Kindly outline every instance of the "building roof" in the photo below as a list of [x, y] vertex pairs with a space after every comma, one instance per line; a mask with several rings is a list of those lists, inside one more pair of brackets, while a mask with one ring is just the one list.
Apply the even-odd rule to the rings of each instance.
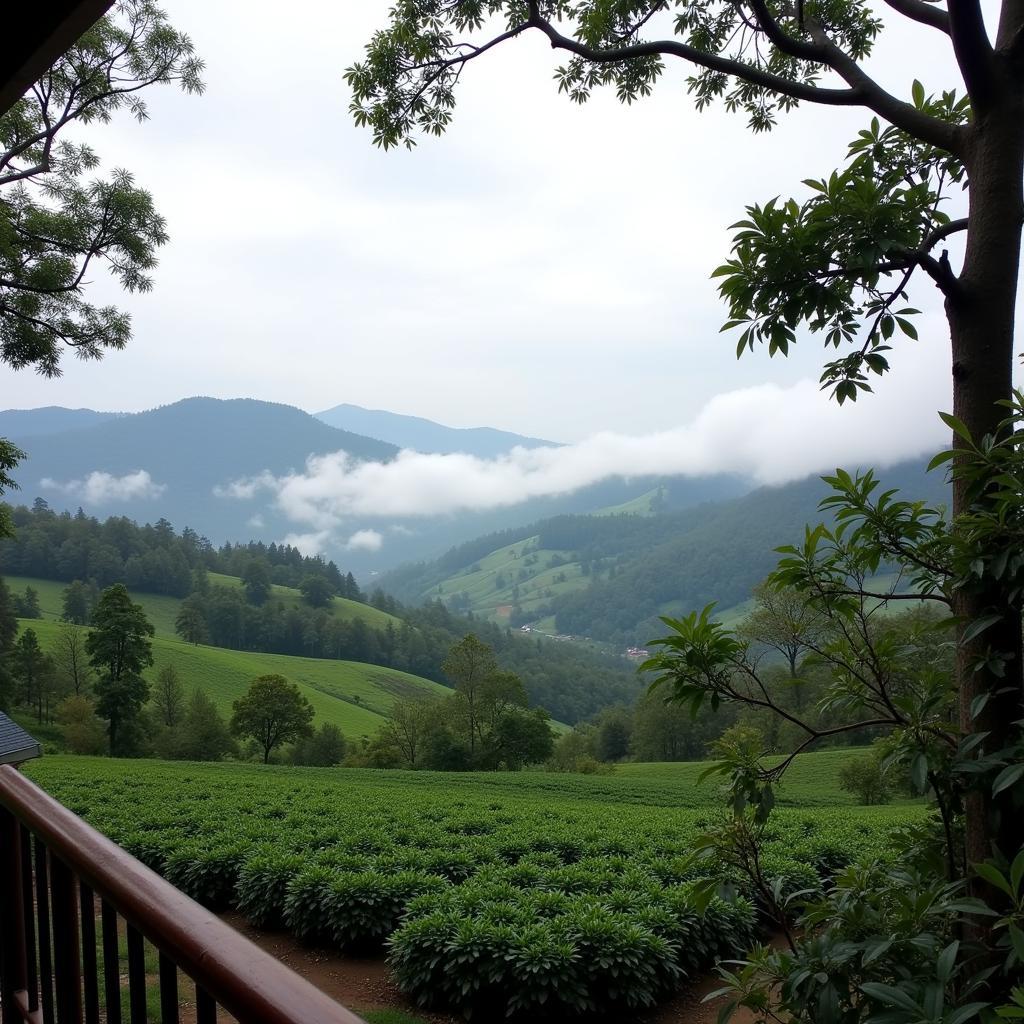
[[32, 736], [13, 721], [5, 714], [0, 711], [0, 764], [16, 764], [32, 758], [41, 756], [42, 752], [41, 746]]
[[86, 30], [105, 13], [113, 0], [47, 0], [47, 3], [19, 4], [16, 20], [9, 16], [5, 20], [4, 29], [0, 36], [0, 114], [5, 113]]

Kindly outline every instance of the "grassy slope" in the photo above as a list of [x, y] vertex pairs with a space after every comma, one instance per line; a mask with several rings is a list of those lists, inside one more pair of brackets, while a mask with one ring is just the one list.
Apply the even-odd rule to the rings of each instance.
[[[186, 776], [194, 787], [201, 776], [216, 785], [227, 777], [236, 779], [239, 788], [283, 785], [292, 790], [305, 785], [337, 790], [339, 807], [363, 793], [369, 801], [377, 794], [393, 794], [393, 804], [407, 802], [424, 807], [434, 800], [484, 806], [495, 801], [521, 807], [570, 808], [597, 806], [679, 809], [719, 809], [725, 806], [718, 781], [696, 781], [711, 762], [625, 764], [606, 775], [583, 775], [537, 771], [476, 773], [453, 773], [367, 769], [301, 769], [227, 762], [209, 765], [149, 761], [132, 762], [130, 773], [140, 780], [157, 780], [166, 774]], [[792, 808], [857, 807], [856, 799], [838, 787], [838, 771], [842, 764], [863, 752], [861, 747], [807, 753], [796, 760], [779, 792], [779, 805]], [[125, 763], [110, 759], [52, 755], [28, 764], [27, 772], [47, 789], [84, 774], [100, 779], [125, 773]], [[900, 800], [895, 803], [912, 813], [923, 801]], [[868, 807], [857, 813], [886, 815], [892, 810]]]
[[[147, 674], [151, 680], [164, 664], [174, 664], [187, 691], [197, 686], [207, 692], [223, 713], [229, 714], [232, 702], [243, 694], [255, 676], [274, 673], [283, 675], [297, 684], [316, 710], [316, 723], [333, 722], [348, 736], [371, 735], [377, 731], [396, 698], [423, 692], [440, 694], [451, 692], [434, 682], [389, 668], [356, 662], [324, 660], [235, 651], [204, 646], [195, 646], [159, 634], [153, 641], [154, 666]], [[20, 620], [21, 626], [34, 628], [44, 649], [52, 645], [60, 627], [59, 623], [45, 620]]]
[[[4, 580], [11, 591], [23, 592], [27, 585], [38, 591], [43, 620], [56, 621], [60, 619], [63, 608], [63, 592], [68, 584], [63, 582], [14, 576], [3, 576]], [[167, 596], [132, 592], [132, 599], [141, 605], [159, 635], [175, 637], [174, 623], [180, 603], [180, 599]]]
[[[342, 619], [362, 618], [372, 629], [384, 629], [390, 621], [397, 629], [402, 623], [401, 619], [368, 605], [341, 597], [334, 597], [332, 610], [335, 615]], [[296, 589], [273, 584], [271, 597], [277, 599], [287, 606], [301, 603], [302, 599], [301, 593]], [[233, 588], [242, 588], [242, 583], [239, 578], [216, 573], [208, 573], [210, 584]]]
[[[424, 599], [447, 598], [464, 591], [468, 595], [470, 609], [476, 614], [500, 622], [508, 620], [504, 610], [515, 603], [513, 588], [518, 586], [518, 603], [527, 613], [545, 604], [553, 597], [569, 593], [586, 585], [588, 581], [578, 563], [569, 561], [572, 552], [536, 549], [537, 538], [533, 537], [495, 550], [468, 568], [449, 577], [423, 594]], [[564, 564], [552, 566], [548, 563], [556, 556], [566, 560]], [[564, 582], [556, 579], [564, 574]], [[525, 578], [518, 578], [521, 571]]]
[[[864, 753], [869, 748], [837, 748], [801, 754], [787, 771], [778, 793], [780, 803], [807, 805], [847, 805], [856, 803], [855, 798], [839, 787], [839, 770], [849, 760]], [[709, 767], [710, 761], [696, 762], [624, 764], [616, 767], [613, 777], [658, 786], [666, 792], [687, 793], [693, 791], [704, 791], [712, 800], [722, 785], [721, 780], [712, 777], [700, 783], [699, 776]], [[895, 804], [918, 804], [920, 800], [896, 799]]]
[[[142, 606], [159, 636], [175, 637], [174, 625], [181, 599], [132, 591], [132, 599]], [[29, 585], [38, 592], [44, 619], [58, 620], [62, 611], [62, 596], [67, 584], [62, 582], [6, 575], [4, 579], [11, 591], [22, 591]], [[384, 629], [390, 621], [397, 629], [401, 624], [401, 620], [376, 608], [336, 596], [333, 600], [333, 613], [343, 620], [362, 618], [370, 628]], [[274, 584], [271, 596], [286, 605], [297, 604], [302, 600], [300, 591]], [[210, 572], [209, 577], [211, 584], [240, 589], [242, 584], [239, 578]]]
[[[584, 575], [580, 563], [571, 560], [573, 552], [538, 548], [539, 538], [534, 536], [494, 550], [471, 566], [463, 569], [423, 592], [423, 599], [446, 598], [464, 592], [468, 595], [470, 609], [473, 613], [498, 622], [508, 621], [507, 609], [516, 602], [512, 589], [518, 585], [518, 604], [527, 613], [546, 605], [550, 600], [586, 587], [591, 578]], [[659, 489], [655, 488], [626, 503], [597, 510], [591, 515], [604, 516], [627, 514], [645, 516], [652, 514], [651, 503], [659, 495]], [[545, 631], [553, 631], [553, 619], [547, 618], [536, 621], [536, 626]], [[565, 559], [565, 564], [553, 566], [548, 564], [552, 558]], [[535, 557], [533, 564], [526, 564], [526, 559]], [[521, 572], [525, 574], [525, 579], [518, 579]], [[506, 577], [502, 582], [498, 580], [499, 575]], [[565, 580], [556, 579], [564, 574]]]

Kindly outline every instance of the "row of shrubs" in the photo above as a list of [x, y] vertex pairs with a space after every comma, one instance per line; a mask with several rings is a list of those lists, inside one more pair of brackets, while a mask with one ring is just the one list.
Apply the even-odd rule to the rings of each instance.
[[[614, 1020], [628, 1019], [676, 988], [680, 980], [748, 947], [758, 913], [754, 893], [742, 890], [736, 903], [714, 903], [701, 915], [692, 892], [695, 868], [687, 855], [695, 835], [711, 823], [712, 813], [660, 806], [632, 806], [603, 792], [586, 801], [533, 792], [525, 799], [484, 789], [479, 794], [424, 785], [421, 778], [388, 780], [343, 774], [333, 783], [300, 771], [215, 765], [201, 773], [176, 766], [132, 766], [131, 774], [105, 763], [86, 772], [67, 768], [56, 791], [65, 802], [186, 893], [217, 910], [238, 908], [259, 928], [286, 928], [304, 940], [354, 950], [386, 949], [402, 989], [425, 1005], [485, 1020], [501, 1019], [507, 1009], [524, 1019], [571, 1019], [604, 1011]], [[815, 888], [864, 850], [881, 851], [900, 814], [856, 811], [780, 811], [761, 861], [766, 874], [787, 892]]]

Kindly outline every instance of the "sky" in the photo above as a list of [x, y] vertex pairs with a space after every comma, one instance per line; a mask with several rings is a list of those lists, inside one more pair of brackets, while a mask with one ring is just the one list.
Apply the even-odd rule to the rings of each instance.
[[[487, 425], [580, 445], [572, 465], [615, 467], [632, 440], [685, 472], [716, 460], [768, 481], [821, 469], [854, 447], [861, 458], [910, 456], [940, 446], [946, 434], [933, 412], [950, 407], [947, 335], [937, 296], [923, 283], [912, 297], [921, 310], [919, 343], [899, 343], [891, 373], [855, 414], [838, 411], [816, 384], [824, 354], [819, 341], [802, 338], [791, 358], [770, 360], [761, 349], [736, 360], [734, 335], [718, 333], [726, 314], [709, 273], [728, 256], [730, 229], [748, 203], [802, 193], [801, 178], [825, 175], [842, 162], [846, 144], [869, 119], [862, 110], [802, 107], [768, 135], [751, 136], [741, 115], [695, 111], [685, 92], [685, 68], [672, 68], [650, 99], [624, 108], [607, 92], [578, 107], [557, 94], [550, 76], [559, 59], [539, 36], [527, 34], [466, 68], [452, 129], [412, 150], [382, 152], [351, 121], [343, 72], [386, 18], [390, 0], [292, 0], [284, 16], [281, 4], [165, 0], [173, 25], [189, 33], [206, 64], [206, 94], [196, 98], [167, 87], [149, 92], [150, 121], [88, 126], [88, 138], [109, 167], [128, 167], [153, 194], [171, 232], [150, 294], [125, 297], [99, 277], [93, 294], [131, 310], [135, 335], [128, 349], [91, 364], [67, 358], [59, 381], [0, 369], [0, 385], [7, 407], [58, 405], [137, 411], [193, 395], [259, 398], [317, 411], [343, 402], [428, 417], [454, 426]], [[959, 85], [941, 35], [910, 22], [882, 36], [871, 67], [889, 88], [907, 96], [915, 76], [930, 90]]]

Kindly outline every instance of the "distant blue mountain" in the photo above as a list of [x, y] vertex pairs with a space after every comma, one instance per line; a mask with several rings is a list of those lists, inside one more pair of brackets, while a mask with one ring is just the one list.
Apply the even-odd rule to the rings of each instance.
[[[28, 454], [12, 474], [22, 490], [7, 500], [31, 502], [38, 495], [58, 509], [83, 506], [88, 513], [100, 515], [122, 514], [146, 522], [164, 516], [180, 529], [187, 524], [215, 540], [278, 539], [292, 527], [267, 512], [265, 528], [246, 523], [256, 510], [252, 504], [217, 497], [214, 488], [266, 471], [276, 475], [303, 469], [308, 456], [344, 450], [356, 459], [388, 461], [398, 453], [393, 445], [334, 428], [295, 407], [247, 399], [225, 400], [196, 397], [144, 412], [118, 415], [94, 424], [51, 434], [11, 435]], [[96, 471], [118, 479], [141, 470], [148, 471], [157, 490], [120, 493], [115, 487], [103, 501], [93, 500], [83, 482]]]
[[465, 453], [487, 458], [504, 454], [517, 446], [529, 448], [557, 445], [553, 442], [487, 427], [465, 428], [453, 428], [424, 418], [365, 408], [350, 404], [341, 404], [313, 415], [320, 420], [334, 427], [386, 441], [401, 448], [407, 448], [426, 453]]
[[15, 439], [50, 435], [90, 427], [115, 418], [123, 414], [110, 412], [100, 412], [89, 409], [70, 409], [62, 407], [52, 406], [25, 410], [17, 409], [0, 410], [0, 436]]

